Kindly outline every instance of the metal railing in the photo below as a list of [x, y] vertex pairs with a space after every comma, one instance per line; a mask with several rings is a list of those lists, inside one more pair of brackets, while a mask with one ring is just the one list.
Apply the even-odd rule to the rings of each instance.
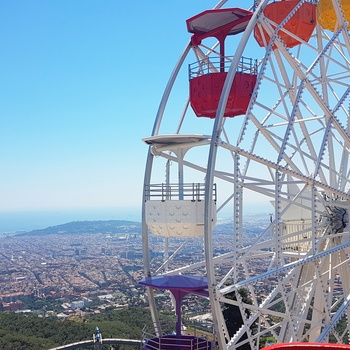
[[158, 337], [147, 339], [144, 343], [142, 349], [146, 350], [172, 350], [170, 349], [179, 350], [211, 350], [215, 347], [212, 341], [209, 341], [204, 338], [197, 337], [191, 336], [182, 336], [168, 335], [166, 336]]
[[[171, 330], [175, 330], [176, 326], [175, 322], [161, 322], [161, 328], [163, 331], [161, 336], [157, 336], [148, 330], [153, 329], [152, 324], [148, 324], [143, 327], [142, 336], [142, 341], [143, 345], [142, 349], [146, 350], [172, 350], [170, 349], [179, 350], [212, 350], [214, 346], [214, 341], [209, 339], [205, 336], [196, 334], [195, 329], [191, 327], [192, 334], [182, 334], [178, 335], [174, 334]], [[187, 332], [184, 326], [182, 326], [181, 333]]]
[[[189, 65], [189, 78], [190, 80], [197, 77], [211, 73], [215, 73], [223, 70], [227, 71], [231, 64], [234, 57], [232, 56], [226, 56], [223, 61], [220, 57], [208, 57], [202, 60], [199, 60]], [[242, 56], [238, 65], [237, 72], [242, 73], [253, 75], [257, 74], [257, 59], [247, 58]]]
[[[184, 200], [197, 201], [201, 201], [205, 199], [205, 183], [186, 183], [181, 185], [179, 184], [163, 184], [152, 184], [145, 187], [145, 194], [146, 200], [159, 200], [163, 201], [170, 200], [177, 200], [181, 199]], [[216, 203], [216, 184], [213, 185], [212, 196], [213, 199]]]

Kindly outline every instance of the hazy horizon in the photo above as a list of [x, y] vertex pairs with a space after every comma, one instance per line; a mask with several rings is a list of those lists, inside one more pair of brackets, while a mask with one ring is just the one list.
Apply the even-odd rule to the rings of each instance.
[[115, 220], [141, 221], [141, 212], [136, 209], [125, 210], [115, 209], [90, 209], [70, 210], [47, 210], [25, 211], [0, 212], [0, 234], [7, 233], [12, 233], [20, 231], [28, 231], [45, 228], [50, 226], [54, 226], [74, 221]]
[[[91, 208], [89, 209], [64, 209], [60, 210], [56, 209], [25, 211], [16, 211], [0, 212], [0, 235], [6, 233], [14, 233], [20, 231], [29, 231], [37, 229], [41, 229], [66, 223], [76, 221], [88, 221], [111, 220], [122, 220], [142, 222], [141, 209], [130, 208], [120, 209], [115, 208], [95, 209]], [[249, 215], [269, 215], [262, 212], [261, 208], [251, 207]], [[225, 213], [218, 214], [218, 219], [224, 220], [232, 218], [227, 212]]]

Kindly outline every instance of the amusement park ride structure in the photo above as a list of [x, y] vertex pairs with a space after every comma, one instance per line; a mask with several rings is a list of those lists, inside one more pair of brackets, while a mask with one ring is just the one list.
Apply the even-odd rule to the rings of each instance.
[[[213, 345], [210, 341], [204, 345], [181, 333], [181, 301], [186, 294], [194, 294], [209, 300], [218, 349], [235, 349], [248, 343], [251, 349], [260, 349], [268, 335], [278, 342], [349, 343], [350, 271], [349, 261], [350, 145], [350, 0], [258, 0], [248, 9], [237, 8], [238, 3], [246, 5], [249, 1], [222, 1], [213, 8], [187, 19], [187, 29], [191, 36], [172, 73], [161, 100], [151, 136], [144, 139], [149, 148], [144, 178], [143, 225], [144, 279], [140, 283], [146, 286], [156, 334], [143, 348], [164, 349], [154, 289], [169, 290], [174, 298], [178, 322], [173, 340], [182, 350], [181, 344], [190, 341], [194, 348], [211, 349]], [[254, 241], [245, 239], [244, 220], [253, 202], [272, 215], [267, 227]], [[232, 219], [232, 233], [226, 236], [225, 253], [216, 248], [213, 230], [219, 217], [229, 212]], [[234, 305], [243, 319], [242, 326], [231, 334], [222, 311], [229, 305]], [[179, 96], [184, 96], [186, 108], [177, 110]], [[242, 288], [247, 292], [249, 303], [240, 296]], [[156, 250], [162, 251], [162, 258], [151, 253]]]

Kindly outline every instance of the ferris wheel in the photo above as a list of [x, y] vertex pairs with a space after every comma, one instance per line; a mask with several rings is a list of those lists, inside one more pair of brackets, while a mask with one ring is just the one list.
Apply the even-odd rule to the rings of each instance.
[[[350, 6], [350, 0], [287, 0], [275, 1], [261, 0], [246, 9], [236, 7], [238, 2], [222, 1], [216, 7], [189, 18], [186, 23], [190, 39], [175, 67], [162, 97], [152, 134], [143, 140], [149, 145], [144, 184], [143, 219], [143, 245], [145, 278], [172, 276], [204, 276], [208, 287], [199, 292], [210, 301], [208, 308], [220, 349], [235, 349], [248, 344], [251, 349], [260, 349], [268, 338], [275, 342], [349, 342], [350, 290], [350, 235], [349, 231], [350, 167]], [[245, 221], [254, 208], [267, 215], [258, 234], [246, 234]], [[231, 332], [224, 311], [231, 304], [239, 311], [242, 326]], [[154, 323], [158, 322], [154, 289], [161, 286], [149, 284], [148, 295]], [[217, 233], [218, 221], [230, 215], [232, 226], [230, 232]]]

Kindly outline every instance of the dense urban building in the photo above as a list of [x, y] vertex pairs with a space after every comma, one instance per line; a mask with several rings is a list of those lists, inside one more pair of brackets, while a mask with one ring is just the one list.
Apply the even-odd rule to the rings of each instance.
[[[28, 300], [35, 301], [40, 300], [46, 314], [62, 317], [100, 312], [107, 308], [119, 308], [131, 305], [147, 306], [147, 300], [143, 287], [138, 284], [143, 275], [142, 246], [140, 228], [129, 224], [127, 228], [120, 227], [116, 230], [97, 232], [89, 229], [88, 225], [82, 229], [76, 230], [49, 230], [50, 235], [44, 230], [32, 233], [1, 238], [0, 263], [0, 294], [3, 311], [28, 311]], [[230, 244], [227, 233], [231, 228], [230, 223], [222, 223], [217, 225], [215, 237], [215, 246], [217, 250], [224, 253], [228, 248]], [[247, 244], [266, 226], [269, 216], [255, 216], [246, 227], [247, 237]], [[194, 302], [188, 303], [183, 307], [190, 313], [199, 314], [206, 308], [201, 299], [193, 296]], [[162, 239], [154, 237], [152, 247], [152, 255], [155, 260], [162, 257]], [[158, 302], [164, 304], [164, 309], [172, 310], [168, 298], [163, 291], [159, 291]], [[185, 251], [182, 256], [182, 264], [194, 259], [202, 259], [202, 256]], [[201, 240], [193, 240], [192, 252], [198, 251], [197, 246], [201, 246]], [[251, 268], [260, 269], [260, 265]]]

